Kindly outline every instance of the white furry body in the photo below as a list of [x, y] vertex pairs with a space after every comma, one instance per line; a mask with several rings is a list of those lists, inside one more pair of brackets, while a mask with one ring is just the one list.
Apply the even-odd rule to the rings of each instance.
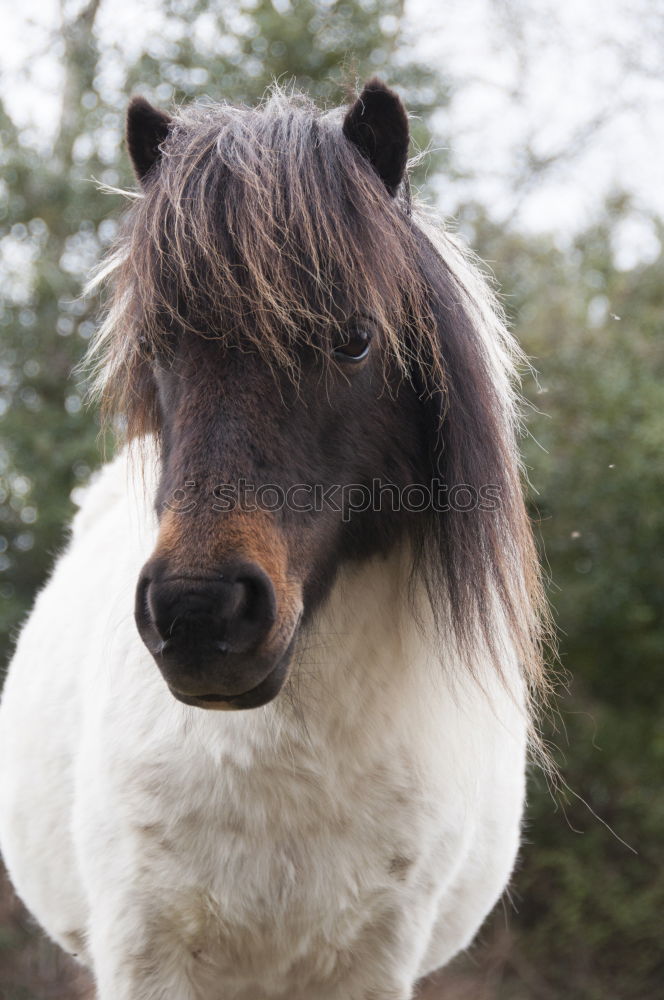
[[294, 658], [292, 687], [263, 708], [245, 712], [207, 712], [175, 702], [137, 633], [133, 619], [133, 594], [140, 567], [153, 549], [156, 527], [149, 506], [128, 478], [126, 458], [120, 457], [93, 484], [74, 523], [73, 538], [25, 627], [6, 683], [0, 713], [0, 845], [18, 893], [50, 935], [94, 969], [100, 1000], [407, 1000], [418, 977], [442, 965], [469, 943], [507, 884], [517, 851], [523, 802], [527, 722], [516, 666], [505, 664], [507, 686], [477, 664], [478, 683], [458, 670], [452, 653], [435, 653], [408, 611], [406, 570], [397, 557], [343, 573]]

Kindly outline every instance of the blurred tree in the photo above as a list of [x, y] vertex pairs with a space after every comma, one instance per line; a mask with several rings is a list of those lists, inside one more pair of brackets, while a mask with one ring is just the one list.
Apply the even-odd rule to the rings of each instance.
[[[404, 93], [412, 116], [415, 147], [426, 148], [430, 137], [428, 124], [431, 114], [446, 103], [447, 93], [438, 71], [413, 59], [404, 28], [404, 0], [241, 0], [216, 9], [205, 0], [166, 0], [161, 9], [168, 25], [161, 42], [153, 39], [126, 77], [129, 89], [139, 88], [157, 101], [172, 98], [178, 101], [208, 93], [213, 99], [252, 104], [260, 100], [274, 80], [285, 86], [293, 84], [325, 105], [334, 106], [348, 99], [354, 87], [376, 72], [383, 75]], [[433, 165], [440, 163], [440, 150]]]
[[85, 479], [97, 461], [96, 426], [93, 417], [82, 409], [82, 391], [69, 377], [93, 328], [88, 307], [78, 298], [82, 277], [96, 258], [104, 233], [105, 206], [88, 178], [103, 166], [95, 149], [79, 146], [84, 119], [88, 130], [98, 123], [93, 84], [97, 55], [92, 27], [99, 2], [93, 0], [75, 19], [63, 25], [62, 35], [66, 57], [61, 119], [51, 154], [41, 158], [26, 144], [4, 109], [0, 109], [2, 132], [3, 185], [0, 204], [0, 252], [3, 263], [0, 311], [0, 404], [2, 443], [0, 450], [0, 612], [0, 653], [7, 654], [7, 635], [25, 611], [60, 542], [70, 510], [70, 493], [76, 482]]
[[[539, 368], [538, 378], [526, 378], [526, 391], [534, 408], [527, 420], [532, 437], [524, 443], [534, 510], [551, 579], [550, 595], [559, 625], [561, 662], [572, 678], [549, 732], [567, 789], [561, 792], [562, 812], [557, 812], [543, 777], [534, 781], [523, 870], [517, 880], [518, 912], [500, 998], [577, 996], [590, 1000], [652, 1000], [661, 995], [664, 967], [661, 934], [664, 888], [661, 867], [664, 815], [661, 780], [664, 764], [664, 572], [660, 555], [664, 548], [664, 337], [664, 255], [624, 270], [616, 267], [615, 252], [620, 233], [635, 210], [625, 197], [610, 199], [599, 219], [562, 251], [549, 237], [535, 237], [497, 227], [480, 206], [467, 206], [461, 217], [481, 257], [492, 262], [519, 340]], [[652, 232], [664, 246], [664, 224], [650, 218]]]

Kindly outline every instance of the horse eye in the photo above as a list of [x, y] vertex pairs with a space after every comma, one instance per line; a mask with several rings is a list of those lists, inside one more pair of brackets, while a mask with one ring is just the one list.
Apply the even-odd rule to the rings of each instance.
[[358, 329], [347, 335], [348, 338], [334, 348], [333, 353], [336, 359], [343, 363], [354, 362], [358, 362], [362, 360], [368, 355], [371, 339], [371, 335], [370, 331], [362, 329]]

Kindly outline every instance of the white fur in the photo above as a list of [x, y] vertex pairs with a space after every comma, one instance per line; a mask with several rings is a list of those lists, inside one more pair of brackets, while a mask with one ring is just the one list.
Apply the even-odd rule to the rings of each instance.
[[3, 693], [0, 715], [0, 844], [17, 892], [52, 937], [93, 967], [102, 1000], [408, 1000], [416, 980], [466, 947], [507, 884], [517, 851], [523, 802], [527, 720], [517, 667], [504, 665], [511, 692], [479, 663], [476, 682], [456, 668], [453, 649], [435, 650], [425, 621], [418, 629], [408, 608], [406, 562], [397, 556], [345, 572], [297, 650], [290, 687], [264, 708], [243, 712], [207, 712], [174, 701], [133, 625], [133, 595], [140, 567], [153, 550], [156, 531], [148, 500], [155, 484], [133, 484], [124, 454], [104, 470], [87, 494], [73, 527], [73, 538], [23, 630]]

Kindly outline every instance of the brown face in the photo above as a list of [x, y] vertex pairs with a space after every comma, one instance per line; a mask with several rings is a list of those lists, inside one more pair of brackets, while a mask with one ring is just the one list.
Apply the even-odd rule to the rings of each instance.
[[419, 479], [425, 464], [418, 425], [422, 418], [414, 389], [395, 375], [392, 389], [385, 386], [381, 332], [365, 320], [347, 325], [331, 343], [329, 363], [312, 346], [300, 348], [298, 384], [255, 354], [183, 331], [172, 339], [169, 355], [151, 360], [157, 390], [162, 439], [162, 471], [157, 501], [160, 529], [156, 549], [140, 575], [136, 598], [136, 620], [140, 634], [176, 698], [193, 706], [222, 709], [253, 708], [272, 700], [285, 682], [297, 633], [326, 594], [340, 565], [389, 549], [403, 528], [397, 513], [373, 510], [357, 485], [370, 489], [375, 479], [401, 486]]
[[[123, 397], [140, 418], [132, 423], [159, 432], [163, 468], [156, 503], [160, 526], [157, 547], [141, 573], [135, 598], [138, 630], [176, 698], [190, 705], [220, 709], [257, 707], [271, 700], [284, 685], [297, 635], [328, 592], [340, 565], [387, 551], [405, 529], [404, 514], [379, 510], [371, 495], [375, 481], [400, 487], [428, 478], [423, 404], [394, 361], [396, 330], [412, 312], [405, 305], [405, 285], [419, 288], [419, 269], [404, 248], [411, 228], [393, 200], [404, 172], [408, 148], [408, 119], [398, 96], [374, 79], [347, 113], [341, 128], [310, 112], [224, 110], [171, 119], [139, 98], [130, 105], [126, 143], [146, 196], [136, 209], [126, 276], [131, 293], [127, 328], [139, 328], [156, 354], [148, 363], [136, 348], [127, 365]], [[161, 316], [177, 317], [167, 331], [159, 326]], [[283, 358], [295, 364], [296, 378]]]

